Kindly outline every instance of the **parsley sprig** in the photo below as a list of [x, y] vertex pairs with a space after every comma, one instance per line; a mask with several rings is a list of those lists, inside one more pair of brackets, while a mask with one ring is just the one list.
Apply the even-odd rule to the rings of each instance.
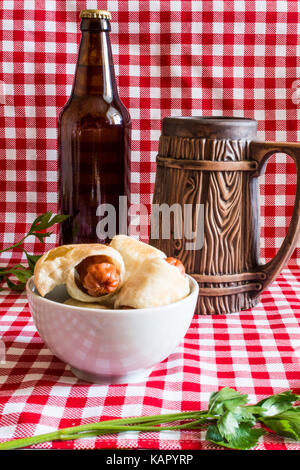
[[16, 449], [26, 447], [40, 443], [58, 440], [73, 440], [86, 437], [93, 437], [106, 434], [113, 434], [130, 431], [148, 432], [170, 430], [195, 430], [206, 429], [206, 439], [214, 444], [233, 449], [246, 450], [256, 446], [261, 436], [271, 431], [281, 436], [300, 441], [300, 407], [294, 404], [300, 400], [300, 396], [289, 390], [266, 398], [255, 405], [248, 405], [248, 395], [240, 393], [233, 389], [225, 387], [219, 391], [211, 394], [208, 409], [204, 411], [198, 411], [182, 412], [170, 414], [116, 419], [86, 424], [62, 429], [49, 433], [31, 437], [18, 439], [0, 443], [0, 450]]
[[[23, 245], [26, 239], [30, 236], [36, 237], [40, 242], [44, 243], [46, 238], [51, 236], [52, 232], [46, 230], [54, 225], [63, 221], [70, 216], [66, 215], [59, 215], [54, 214], [50, 211], [49, 211], [39, 216], [33, 221], [27, 234], [18, 242], [4, 249], [0, 250], [0, 254], [18, 248], [22, 250], [27, 259], [28, 266], [24, 266], [23, 264], [19, 263], [11, 267], [0, 267], [0, 281], [5, 281], [10, 289], [20, 292], [24, 290], [27, 281], [33, 274], [35, 265], [37, 261], [42, 255], [33, 255], [28, 253], [25, 249]], [[14, 282], [10, 277], [17, 278], [18, 282]]]

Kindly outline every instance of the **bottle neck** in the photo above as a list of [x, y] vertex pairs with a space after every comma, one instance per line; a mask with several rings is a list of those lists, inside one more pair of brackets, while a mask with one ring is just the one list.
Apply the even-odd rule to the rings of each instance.
[[107, 20], [94, 20], [84, 19], [81, 23], [81, 29], [82, 33], [74, 81], [73, 85], [72, 96], [81, 96], [94, 95], [101, 96], [107, 103], [111, 103], [114, 99], [118, 98], [118, 94], [114, 70], [111, 46], [109, 35], [110, 25]]

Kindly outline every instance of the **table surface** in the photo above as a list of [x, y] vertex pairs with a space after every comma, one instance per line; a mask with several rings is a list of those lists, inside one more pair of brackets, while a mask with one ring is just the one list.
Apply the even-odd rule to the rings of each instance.
[[[170, 356], [154, 368], [146, 381], [134, 384], [110, 385], [87, 384], [74, 377], [69, 367], [52, 354], [39, 337], [30, 314], [25, 295], [12, 293], [6, 290], [0, 291], [0, 337], [5, 344], [6, 353], [4, 362], [0, 366], [0, 442], [7, 440], [54, 431], [60, 428], [102, 420], [124, 417], [205, 409], [211, 393], [225, 386], [232, 387], [249, 395], [249, 400], [252, 404], [268, 395], [290, 389], [300, 394], [300, 267], [292, 267], [285, 270], [262, 296], [262, 302], [253, 309], [237, 314], [217, 316], [194, 316], [184, 340]], [[193, 431], [165, 431], [158, 433], [146, 433], [128, 432], [122, 434], [60, 442], [38, 444], [35, 448], [69, 448], [73, 449], [102, 448], [201, 449], [212, 449], [217, 447], [205, 441], [205, 432]], [[256, 449], [300, 449], [300, 443], [268, 434], [261, 439]]]

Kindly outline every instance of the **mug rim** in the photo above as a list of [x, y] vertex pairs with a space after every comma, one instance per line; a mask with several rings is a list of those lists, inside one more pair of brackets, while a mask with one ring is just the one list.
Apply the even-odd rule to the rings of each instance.
[[196, 116], [171, 116], [165, 117], [164, 116], [163, 121], [172, 120], [176, 121], [179, 120], [194, 120], [198, 121], [198, 122], [202, 120], [206, 122], [221, 122], [223, 121], [232, 124], [251, 123], [257, 124], [257, 120], [255, 119], [250, 118], [246, 117], [230, 116], [224, 116], [220, 115], [216, 116], [200, 116], [194, 115]]
[[164, 117], [162, 120], [162, 136], [176, 137], [224, 140], [255, 140], [257, 137], [258, 122], [254, 119], [246, 117], [215, 115], [217, 116], [176, 116]]

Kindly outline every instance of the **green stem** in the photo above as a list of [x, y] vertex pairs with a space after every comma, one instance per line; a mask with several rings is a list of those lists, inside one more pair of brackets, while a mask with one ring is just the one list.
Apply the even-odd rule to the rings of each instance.
[[97, 425], [97, 428], [102, 427], [108, 425], [112, 425], [114, 426], [119, 424], [122, 425], [135, 424], [137, 425], [141, 423], [146, 424], [160, 424], [169, 422], [174, 421], [199, 419], [199, 417], [206, 416], [208, 411], [201, 411], [197, 412], [185, 412], [175, 413], [163, 415], [158, 415], [139, 417], [122, 418], [98, 422], [99, 423], [90, 423], [69, 428], [66, 429], [67, 432], [71, 432], [75, 429], [75, 432], [89, 430]]
[[0, 250], [0, 254], [1, 253], [12, 250], [13, 249], [20, 246], [29, 235], [31, 235], [31, 233], [28, 233], [27, 235], [23, 237], [20, 241], [15, 244], [4, 249]]
[[99, 429], [92, 430], [85, 432], [65, 434], [60, 434], [60, 440], [72, 440], [80, 438], [91, 437], [100, 435], [105, 434], [113, 434], [131, 431], [148, 432], [159, 432], [169, 430], [178, 430], [199, 429], [199, 426], [204, 424], [207, 419], [201, 419], [191, 423], [187, 423], [180, 425], [169, 426], [147, 425], [126, 425], [112, 426], [114, 425], [105, 426], [103, 430]]
[[16, 270], [16, 268], [22, 268], [22, 270], [28, 269], [26, 267], [21, 264], [17, 264], [13, 266], [13, 268], [5, 270], [0, 270], [0, 274], [1, 276], [6, 275], [15, 274], [11, 271], [13, 270], [11, 269]]
[[[163, 416], [158, 415], [136, 418], [126, 418], [86, 424], [62, 429], [54, 432], [48, 433], [42, 435], [8, 441], [0, 444], [0, 450], [7, 450], [25, 447], [45, 442], [57, 440], [71, 440], [86, 437], [130, 431], [136, 431], [145, 432], [156, 431], [188, 429], [201, 424], [206, 420], [207, 415], [203, 412], [184, 412], [182, 413], [176, 413]], [[172, 426], [157, 426], [162, 422], [179, 421], [186, 419], [195, 419], [191, 422]]]
[[13, 440], [6, 442], [0, 443], [0, 450], [9, 450], [21, 448], [30, 446], [32, 445], [50, 441], [59, 440], [60, 436], [60, 431], [55, 431], [55, 432], [44, 434], [37, 436], [33, 436], [28, 438], [24, 438]]

